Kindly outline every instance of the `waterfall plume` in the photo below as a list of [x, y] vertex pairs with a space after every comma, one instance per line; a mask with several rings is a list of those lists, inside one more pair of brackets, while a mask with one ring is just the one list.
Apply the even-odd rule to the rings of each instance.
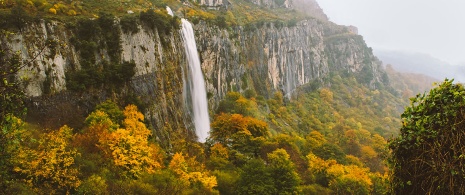
[[[206, 91], [205, 83], [197, 50], [194, 33], [192, 26], [190, 22], [182, 18], [182, 32], [181, 32], [184, 43], [185, 50], [187, 58], [188, 66], [187, 83], [185, 83], [189, 89], [192, 106], [192, 110], [195, 129], [197, 135], [200, 142], [205, 142], [206, 139], [210, 130], [210, 124]], [[185, 96], [185, 97], [189, 98], [189, 96]]]

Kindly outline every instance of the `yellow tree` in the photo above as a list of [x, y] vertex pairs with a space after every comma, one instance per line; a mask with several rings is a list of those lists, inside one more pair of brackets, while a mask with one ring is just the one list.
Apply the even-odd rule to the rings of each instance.
[[307, 157], [309, 164], [309, 170], [315, 177], [316, 181], [320, 184], [324, 186], [328, 186], [336, 194], [368, 194], [372, 191], [373, 187], [373, 183], [370, 177], [371, 175], [368, 168], [365, 168], [354, 165], [345, 165], [339, 164], [333, 160], [324, 160], [311, 153]]
[[26, 180], [32, 187], [39, 187], [48, 191], [48, 193], [66, 193], [79, 186], [81, 182], [78, 177], [78, 170], [75, 166], [74, 159], [79, 153], [74, 149], [69, 149], [68, 146], [69, 141], [72, 136], [72, 129], [66, 126], [65, 126], [56, 131], [46, 134], [41, 138], [40, 138], [36, 147], [32, 148], [25, 147], [17, 154], [15, 171], [26, 176]]
[[202, 171], [202, 167], [193, 159], [186, 160], [186, 159], [182, 153], [176, 153], [173, 157], [169, 165], [169, 168], [187, 185], [193, 185], [199, 182], [203, 187], [209, 191], [213, 191], [213, 188], [217, 186], [217, 181], [215, 176], [209, 176], [206, 172]]
[[228, 159], [229, 157], [229, 152], [226, 147], [225, 147], [220, 143], [215, 143], [211, 148], [211, 158], [219, 158]]
[[247, 129], [247, 122], [242, 115], [238, 114], [228, 114], [222, 113], [218, 115], [217, 115], [215, 119], [211, 125], [212, 126], [212, 130], [210, 133], [210, 137], [214, 140], [223, 145], [227, 147], [231, 147], [233, 140], [233, 135], [239, 132], [245, 132], [250, 135], [250, 133]]
[[125, 176], [138, 177], [143, 172], [152, 173], [161, 167], [162, 159], [159, 148], [152, 144], [149, 145], [148, 138], [151, 134], [150, 130], [148, 130], [143, 122], [144, 117], [137, 109], [137, 107], [133, 105], [129, 105], [125, 108], [124, 113], [125, 117], [124, 122], [125, 129], [118, 129], [110, 134], [108, 138], [104, 137], [100, 142], [107, 151], [107, 152], [112, 158], [115, 165], [120, 167], [129, 174]]
[[333, 94], [330, 89], [326, 88], [324, 88], [320, 90], [320, 98], [324, 100], [324, 101], [328, 103], [332, 103], [333, 99]]
[[322, 146], [323, 144], [327, 142], [327, 141], [324, 135], [317, 131], [313, 131], [309, 133], [306, 138], [306, 148], [311, 149], [317, 148]]
[[210, 170], [216, 170], [221, 169], [221, 170], [225, 169], [226, 166], [231, 165], [231, 162], [229, 160], [229, 152], [228, 148], [224, 147], [221, 143], [215, 143], [210, 149], [210, 155], [208, 159], [207, 164]]
[[368, 194], [372, 191], [372, 187], [373, 183], [370, 177], [369, 170], [368, 168], [363, 168], [353, 165], [343, 166], [345, 165], [336, 164], [329, 167], [327, 171], [328, 175], [330, 175], [332, 179], [329, 184], [330, 189], [331, 189], [337, 194]]
[[106, 146], [104, 144], [112, 132], [119, 128], [119, 125], [114, 123], [106, 113], [102, 111], [97, 110], [89, 115], [86, 119], [86, 122], [89, 126], [85, 129], [83, 133], [75, 135], [73, 142], [74, 146], [82, 149], [85, 151], [83, 155], [85, 155], [85, 152], [90, 153], [99, 153], [105, 150]]
[[327, 187], [329, 184], [329, 179], [330, 179], [327, 173], [327, 169], [331, 166], [338, 163], [337, 162], [337, 161], [332, 159], [330, 160], [325, 160], [319, 157], [312, 153], [310, 153], [305, 157], [307, 157], [308, 163], [308, 169], [311, 174], [312, 179], [317, 183], [323, 186]]

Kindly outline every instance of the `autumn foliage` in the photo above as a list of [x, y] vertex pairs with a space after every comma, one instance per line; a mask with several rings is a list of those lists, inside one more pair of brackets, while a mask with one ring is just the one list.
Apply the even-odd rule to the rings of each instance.
[[[382, 92], [361, 87], [357, 87], [344, 91], [347, 87], [335, 77], [331, 87], [323, 87], [310, 93], [296, 92], [296, 99], [286, 99], [281, 92], [275, 92], [267, 100], [248, 89], [247, 98], [236, 92], [229, 92], [219, 105], [211, 124], [210, 136], [204, 144], [192, 140], [192, 131], [166, 123], [163, 131], [166, 141], [152, 133], [161, 129], [149, 129], [144, 120], [144, 116], [135, 105], [127, 105], [124, 109], [112, 101], [101, 102], [82, 122], [83, 129], [72, 129], [66, 126], [56, 129], [42, 129], [26, 123], [11, 115], [2, 127], [5, 142], [0, 163], [6, 168], [0, 175], [4, 181], [2, 192], [9, 194], [222, 194], [385, 194], [389, 192], [389, 179], [385, 159], [389, 154], [383, 132], [385, 128], [392, 128], [396, 120], [388, 114], [381, 116], [373, 115], [377, 112], [388, 113], [393, 110], [389, 106], [373, 109], [365, 104], [384, 105], [381, 101], [373, 100], [382, 96]], [[356, 105], [363, 106], [361, 110], [353, 109]], [[388, 95], [381, 98], [388, 99]]]
[[33, 143], [29, 146], [21, 147], [14, 159], [14, 171], [20, 174], [24, 180], [30, 187], [35, 188], [39, 187], [50, 193], [62, 193], [69, 192], [80, 185], [81, 181], [78, 177], [78, 168], [75, 163], [75, 159], [79, 154], [76, 149], [68, 147], [72, 134], [72, 129], [66, 126], [64, 126], [57, 131], [48, 133], [42, 135], [37, 142]]

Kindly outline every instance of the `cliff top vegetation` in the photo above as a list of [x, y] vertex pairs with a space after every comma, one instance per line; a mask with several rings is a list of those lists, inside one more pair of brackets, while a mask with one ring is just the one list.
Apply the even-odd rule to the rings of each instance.
[[[81, 18], [97, 18], [103, 14], [108, 14], [120, 17], [128, 16], [149, 10], [158, 10], [167, 13], [165, 9], [167, 5], [174, 11], [176, 15], [186, 18], [195, 23], [202, 20], [215, 24], [220, 27], [225, 27], [258, 23], [271, 22], [276, 22], [282, 25], [295, 25], [298, 21], [314, 17], [300, 9], [288, 8], [281, 6], [275, 8], [271, 8], [257, 5], [247, 0], [229, 0], [226, 5], [215, 7], [209, 7], [198, 3], [194, 1], [185, 1], [185, 2], [169, 0], [140, 0], [134, 1], [112, 0], [66, 1], [34, 0], [2, 0], [0, 3], [0, 20], [4, 20], [0, 24], [3, 26], [14, 18], [19, 18], [22, 22], [35, 19], [49, 19], [63, 21], [75, 20]], [[324, 20], [324, 17], [317, 17]]]

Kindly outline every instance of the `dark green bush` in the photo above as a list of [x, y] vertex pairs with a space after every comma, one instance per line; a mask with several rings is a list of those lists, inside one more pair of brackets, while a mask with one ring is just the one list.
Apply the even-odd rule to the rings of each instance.
[[129, 33], [134, 34], [139, 32], [138, 24], [139, 22], [137, 18], [135, 16], [131, 15], [127, 15], [122, 17], [120, 22], [121, 26], [122, 29], [124, 33], [129, 34]]
[[403, 124], [400, 130], [400, 135], [389, 142], [389, 147], [392, 151], [392, 156], [390, 162], [392, 173], [392, 188], [394, 194], [465, 194], [465, 156], [464, 152], [465, 144], [464, 140], [465, 136], [465, 87], [461, 84], [454, 84], [453, 81], [445, 80], [445, 82], [433, 89], [428, 94], [418, 95], [411, 99], [411, 104], [401, 116], [403, 120]]
[[99, 88], [103, 87], [106, 89], [114, 90], [118, 90], [120, 86], [129, 81], [135, 73], [135, 62], [124, 62], [121, 64], [118, 63], [114, 64], [105, 61], [98, 65], [83, 66], [82, 69], [75, 71], [69, 71], [66, 73], [67, 89], [75, 91], [83, 91], [90, 88]]
[[102, 39], [100, 42], [100, 46], [107, 49], [108, 54], [110, 57], [111, 61], [115, 62], [119, 62], [120, 60], [121, 52], [120, 37], [121, 35], [116, 22], [115, 23], [115, 18], [114, 16], [109, 14], [101, 13], [97, 21], [97, 22], [99, 26], [101, 30], [102, 28], [101, 35]]
[[159, 12], [152, 10], [154, 9], [150, 9], [148, 10], [140, 13], [140, 21], [145, 25], [152, 30], [158, 29], [159, 32], [164, 32], [162, 33], [169, 34], [174, 29], [178, 29], [180, 28], [178, 20], [180, 20], [176, 17], [172, 17], [166, 13], [164, 12]]
[[214, 23], [220, 28], [224, 29], [228, 27], [226, 21], [225, 17], [221, 16], [217, 16], [219, 17], [216, 17]]
[[[99, 18], [96, 20], [84, 19], [80, 20], [73, 26], [75, 33], [75, 37], [71, 37], [70, 41], [79, 53], [81, 69], [79, 70], [71, 70], [66, 73], [67, 87], [69, 90], [78, 91], [83, 91], [90, 88], [99, 88], [104, 87], [107, 89], [118, 89], [118, 85], [124, 84], [126, 82], [135, 74], [135, 63], [131, 62], [126, 62], [120, 63], [121, 57], [121, 49], [120, 32], [114, 16], [109, 14], [101, 13]], [[104, 59], [98, 65], [96, 56], [103, 51], [105, 49], [110, 59]]]

